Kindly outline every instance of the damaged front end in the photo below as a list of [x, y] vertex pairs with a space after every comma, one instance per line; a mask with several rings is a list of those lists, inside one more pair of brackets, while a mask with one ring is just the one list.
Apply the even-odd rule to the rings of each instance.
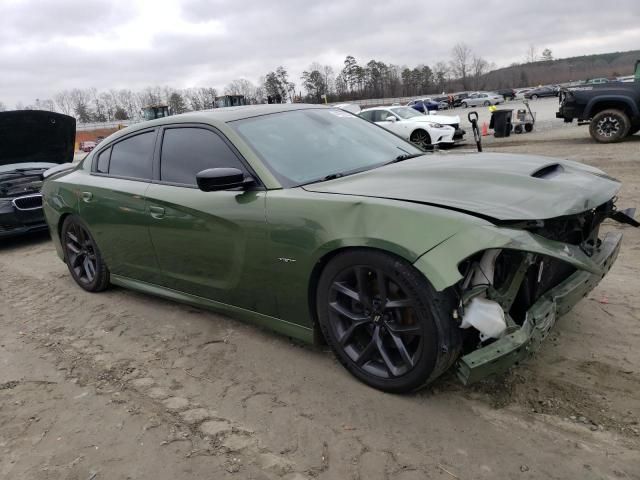
[[[461, 278], [455, 286], [460, 301], [452, 316], [463, 330], [463, 355], [457, 362], [457, 375], [464, 384], [473, 383], [490, 375], [503, 372], [535, 351], [546, 337], [558, 318], [566, 313], [598, 284], [614, 263], [619, 251], [622, 233], [613, 232], [599, 236], [601, 222], [607, 218], [635, 226], [640, 225], [633, 218], [633, 211], [617, 211], [612, 200], [597, 208], [580, 214], [533, 222], [515, 222], [498, 229], [506, 238], [495, 238], [487, 244], [494, 243], [497, 248], [487, 248], [475, 253], [458, 265]], [[479, 234], [478, 241], [488, 243]]]

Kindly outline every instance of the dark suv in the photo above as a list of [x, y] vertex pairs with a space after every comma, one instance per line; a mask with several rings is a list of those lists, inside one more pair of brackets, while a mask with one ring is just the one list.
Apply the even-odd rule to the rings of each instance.
[[599, 143], [615, 143], [640, 131], [640, 60], [636, 64], [634, 82], [610, 82], [598, 85], [586, 85], [564, 89], [560, 92], [560, 107], [555, 117], [561, 118], [568, 123], [576, 119], [580, 122], [589, 122], [589, 130], [592, 138]]
[[73, 162], [76, 121], [73, 117], [46, 111], [29, 111], [0, 112], [0, 238], [48, 228], [43, 217], [41, 188], [43, 172], [59, 164]]

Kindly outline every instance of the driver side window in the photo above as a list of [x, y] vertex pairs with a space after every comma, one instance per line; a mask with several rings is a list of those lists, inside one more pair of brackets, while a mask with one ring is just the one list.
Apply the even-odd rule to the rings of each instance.
[[246, 173], [246, 169], [236, 155], [220, 136], [210, 130], [196, 127], [182, 127], [178, 128], [168, 128], [164, 131], [162, 145], [160, 165], [160, 181], [196, 186], [196, 174], [205, 169], [225, 167], [237, 168]]
[[378, 122], [387, 121], [387, 117], [392, 116], [393, 116], [391, 113], [385, 110], [378, 110], [376, 111], [375, 111], [373, 120], [374, 122]]

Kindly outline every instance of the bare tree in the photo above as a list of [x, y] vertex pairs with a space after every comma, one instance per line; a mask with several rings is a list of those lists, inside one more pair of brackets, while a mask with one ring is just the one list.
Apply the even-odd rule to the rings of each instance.
[[432, 70], [433, 70], [434, 81], [439, 92], [440, 91], [446, 91], [446, 83], [450, 70], [447, 64], [442, 61], [438, 61], [435, 65]]
[[537, 50], [535, 46], [536, 45], [530, 44], [527, 50], [526, 55], [526, 63], [533, 63], [537, 61], [538, 59]]
[[4, 103], [0, 101], [0, 112], [5, 111], [7, 110], [5, 109], [7, 109], [5, 104]]
[[474, 89], [481, 89], [480, 80], [483, 75], [488, 71], [490, 66], [488, 62], [484, 58], [474, 55], [471, 64], [471, 71], [473, 76], [474, 82]]
[[467, 89], [467, 79], [471, 64], [473, 52], [469, 46], [464, 43], [458, 43], [453, 47], [452, 51], [451, 70], [457, 77], [461, 79], [464, 89]]
[[117, 92], [117, 99], [118, 103], [126, 113], [126, 118], [137, 118], [140, 116], [140, 112], [141, 106], [139, 105], [137, 96], [130, 90], [122, 89]]
[[256, 86], [251, 82], [245, 79], [242, 78], [233, 80], [226, 86], [225, 85], [224, 92], [227, 95], [243, 95], [248, 102], [256, 102]]
[[73, 111], [73, 106], [70, 92], [66, 90], [59, 92], [54, 96], [54, 101], [56, 105], [58, 110], [62, 113], [66, 115], [71, 115]]

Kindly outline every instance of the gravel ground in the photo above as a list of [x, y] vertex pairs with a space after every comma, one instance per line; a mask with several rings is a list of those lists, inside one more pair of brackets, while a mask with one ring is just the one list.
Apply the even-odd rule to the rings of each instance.
[[[640, 330], [639, 273], [640, 232], [625, 227], [625, 240], [617, 263], [601, 285], [560, 321], [538, 355], [507, 375], [465, 389], [449, 374], [421, 393], [401, 396], [380, 393], [357, 382], [326, 352], [215, 314], [117, 288], [92, 295], [75, 286], [45, 235], [2, 242], [0, 253], [0, 478], [15, 479], [286, 479], [541, 479], [640, 479]], [[625, 206], [640, 205], [639, 135], [621, 144], [606, 146], [592, 143], [585, 129], [573, 126], [502, 139], [485, 138], [486, 150], [540, 154], [580, 160], [602, 168], [624, 181], [619, 204]]]

